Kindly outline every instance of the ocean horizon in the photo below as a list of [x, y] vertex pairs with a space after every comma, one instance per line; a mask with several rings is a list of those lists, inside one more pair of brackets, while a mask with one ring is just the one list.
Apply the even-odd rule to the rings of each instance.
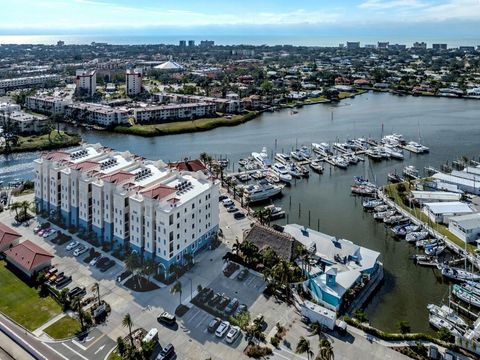
[[71, 34], [39, 35], [35, 34], [31, 35], [23, 35], [0, 35], [0, 44], [33, 44], [31, 45], [43, 44], [47, 45], [56, 44], [59, 40], [63, 41], [68, 45], [76, 45], [89, 44], [93, 42], [106, 43], [114, 45], [169, 44], [174, 45], [178, 44], [179, 40], [194, 40], [197, 44], [202, 40], [214, 40], [216, 45], [271, 45], [316, 46], [335, 47], [342, 43], [344, 44], [348, 41], [359, 41], [362, 46], [369, 44], [376, 45], [378, 41], [387, 41], [391, 44], [405, 44], [410, 47], [414, 42], [426, 42], [429, 48], [434, 43], [446, 43], [448, 47], [469, 46], [480, 46], [480, 38], [423, 38], [419, 36], [414, 38], [406, 37], [394, 37], [362, 36], [358, 37], [352, 36], [348, 37], [342, 36], [317, 36], [308, 34], [302, 35], [297, 34], [291, 35], [273, 35], [269, 34], [249, 35], [211, 35], [206, 34], [186, 35], [164, 35], [160, 34], [156, 35], [121, 35]]

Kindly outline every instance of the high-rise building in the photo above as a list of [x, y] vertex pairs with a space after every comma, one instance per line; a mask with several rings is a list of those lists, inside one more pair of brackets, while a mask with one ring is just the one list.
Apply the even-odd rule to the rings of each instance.
[[210, 40], [202, 40], [200, 43], [200, 47], [213, 47], [214, 45], [214, 41]]
[[380, 49], [387, 49], [389, 45], [389, 42], [377, 42], [377, 48]]
[[447, 44], [432, 44], [432, 49], [435, 50], [447, 50]]
[[195, 41], [193, 40], [188, 40], [188, 47], [195, 47]]
[[186, 40], [180, 40], [179, 43], [179, 47], [186, 47]]
[[93, 145], [86, 144], [70, 150], [46, 153], [34, 161], [35, 175], [35, 200], [38, 208], [54, 216], [59, 216], [65, 225], [91, 232], [102, 245], [108, 245], [125, 253], [134, 251], [145, 258], [152, 259], [158, 264], [158, 272], [168, 276], [168, 270], [171, 265], [184, 265], [193, 258], [201, 250], [208, 247], [218, 232], [219, 220], [218, 198], [219, 194], [219, 183], [208, 175], [202, 162], [198, 160], [189, 161], [185, 160], [169, 166], [160, 160], [154, 161], [146, 160], [128, 152], [117, 152], [97, 144]]
[[427, 44], [424, 42], [414, 42], [412, 48], [415, 49], [425, 49], [427, 48]]
[[347, 41], [346, 45], [347, 49], [359, 49], [360, 47], [360, 42], [349, 42]]
[[132, 96], [140, 94], [142, 89], [142, 73], [141, 69], [127, 69], [125, 74], [126, 88], [126, 94]]
[[85, 92], [89, 96], [93, 96], [96, 91], [96, 70], [91, 70], [89, 71], [81, 69], [76, 71], [76, 90], [78, 94]]

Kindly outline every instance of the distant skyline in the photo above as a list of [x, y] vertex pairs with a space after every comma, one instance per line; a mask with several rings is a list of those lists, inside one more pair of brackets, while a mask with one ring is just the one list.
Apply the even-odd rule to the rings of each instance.
[[277, 1], [273, 0], [251, 1], [185, 0], [181, 1], [129, 0], [22, 0], [12, 1], [0, 0], [3, 14], [0, 26], [0, 35], [86, 35], [165, 36], [201, 34], [207, 36], [284, 36], [337, 36], [352, 40], [368, 37], [380, 40], [397, 39], [461, 39], [477, 41], [480, 27], [480, 0], [349, 0], [335, 1], [315, 0]]

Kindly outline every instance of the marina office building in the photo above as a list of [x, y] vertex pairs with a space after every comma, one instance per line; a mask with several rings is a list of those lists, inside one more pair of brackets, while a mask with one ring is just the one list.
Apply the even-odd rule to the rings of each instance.
[[217, 233], [219, 221], [218, 196], [218, 182], [212, 179], [202, 171], [184, 171], [185, 165], [173, 169], [161, 161], [146, 160], [127, 152], [118, 152], [96, 145], [83, 145], [72, 150], [47, 153], [34, 161], [35, 175], [35, 197], [37, 205], [40, 209], [58, 217], [68, 226], [79, 228], [96, 235], [97, 239], [103, 244], [109, 244], [115, 249], [134, 251], [146, 258], [154, 259], [159, 265], [159, 272], [165, 272], [173, 263], [181, 265], [187, 263], [187, 254], [192, 258], [200, 250], [208, 246]]

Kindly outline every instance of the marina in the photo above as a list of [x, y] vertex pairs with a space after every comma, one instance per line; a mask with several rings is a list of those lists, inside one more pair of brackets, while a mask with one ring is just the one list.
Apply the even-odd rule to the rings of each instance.
[[[480, 104], [463, 101], [453, 104], [446, 99], [397, 97], [386, 94], [366, 94], [350, 100], [346, 106], [317, 105], [301, 108], [293, 118], [287, 111], [263, 114], [259, 118], [235, 128], [219, 128], [207, 133], [187, 134], [146, 139], [128, 135], [111, 134], [92, 131], [82, 133], [85, 140], [92, 143], [99, 142], [120, 150], [135, 148], [136, 152], [146, 157], [158, 157], [158, 153], [167, 161], [177, 161], [180, 152], [183, 157], [197, 157], [201, 152], [206, 152], [217, 158], [229, 158], [229, 164], [226, 170], [233, 174], [238, 171], [238, 160], [248, 158], [252, 152], [261, 152], [263, 146], [267, 147], [271, 159], [279, 162], [274, 153], [284, 153], [289, 155], [303, 144], [322, 143], [331, 144], [361, 137], [381, 140], [383, 123], [384, 134], [401, 133], [407, 139], [424, 144], [430, 148], [430, 153], [418, 155], [403, 148], [404, 161], [394, 159], [375, 161], [366, 154], [357, 154], [365, 160], [343, 169], [326, 161], [322, 163], [324, 170], [322, 174], [316, 174], [311, 168], [309, 178], [293, 178], [291, 187], [285, 186], [282, 190], [282, 197], [274, 200], [275, 206], [282, 207], [286, 217], [275, 221], [280, 224], [296, 222], [332, 234], [346, 238], [380, 252], [385, 268], [385, 278], [384, 283], [366, 308], [371, 324], [387, 331], [396, 331], [395, 322], [399, 320], [409, 321], [413, 331], [430, 331], [426, 307], [428, 303], [440, 303], [448, 293], [448, 285], [441, 276], [435, 275], [431, 267], [418, 266], [408, 259], [419, 251], [415, 246], [397, 238], [383, 223], [375, 220], [373, 216], [363, 211], [363, 199], [351, 195], [350, 189], [355, 176], [363, 176], [378, 185], [384, 185], [387, 181], [387, 174], [395, 172], [401, 176], [404, 166], [413, 165], [423, 177], [423, 168], [430, 166], [438, 168], [448, 159], [478, 156], [478, 135], [471, 130], [477, 120], [475, 114]], [[18, 160], [2, 157], [0, 166], [7, 170], [3, 182], [8, 181], [9, 166], [24, 167], [23, 177], [33, 176], [27, 166]], [[453, 129], [449, 122], [455, 117], [458, 123]], [[419, 120], [422, 133], [422, 141], [418, 141]], [[27, 154], [23, 154], [26, 164], [31, 162]], [[396, 317], [392, 317], [391, 308], [396, 308]], [[454, 139], [464, 139], [460, 146]], [[252, 177], [258, 170], [253, 168], [250, 173]], [[314, 156], [322, 156], [313, 150]]]

